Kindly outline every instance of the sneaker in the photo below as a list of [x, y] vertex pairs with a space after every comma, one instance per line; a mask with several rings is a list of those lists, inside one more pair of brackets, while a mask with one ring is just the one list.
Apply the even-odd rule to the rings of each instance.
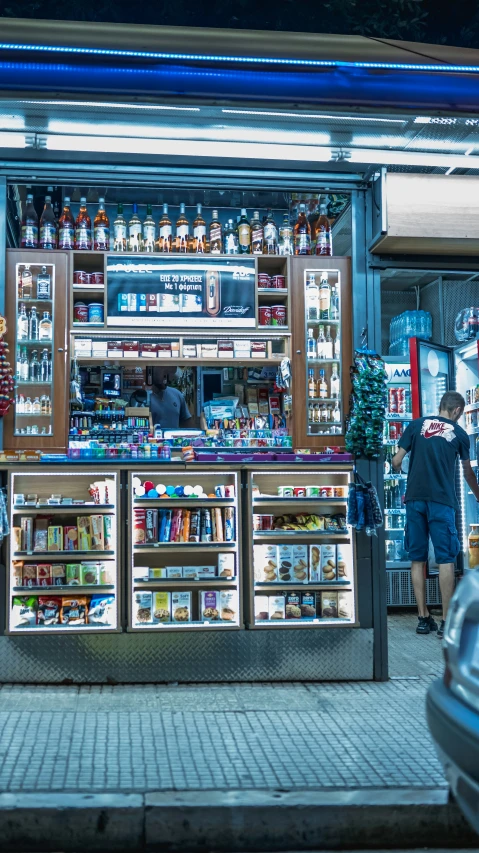
[[418, 617], [418, 624], [416, 630], [416, 634], [428, 634], [432, 631], [436, 631], [438, 627], [434, 619], [430, 615], [427, 617]]
[[441, 639], [442, 639], [444, 635], [445, 621], [446, 620], [441, 620], [440, 626], [439, 627], [437, 631], [437, 637]]

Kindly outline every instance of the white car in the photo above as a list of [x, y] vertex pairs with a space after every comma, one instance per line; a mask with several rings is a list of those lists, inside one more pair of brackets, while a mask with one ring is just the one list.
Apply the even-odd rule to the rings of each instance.
[[469, 572], [460, 582], [452, 599], [445, 626], [443, 645], [446, 666], [443, 679], [432, 683], [427, 695], [427, 717], [430, 730], [436, 745], [437, 751], [453, 794], [466, 818], [479, 834], [479, 570]]

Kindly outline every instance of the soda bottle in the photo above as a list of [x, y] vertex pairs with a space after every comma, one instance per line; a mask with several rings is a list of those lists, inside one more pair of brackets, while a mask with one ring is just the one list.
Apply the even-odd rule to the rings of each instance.
[[23, 215], [21, 227], [21, 248], [38, 248], [38, 216], [35, 210], [33, 202], [33, 194], [28, 194], [26, 198], [26, 203]]
[[70, 198], [65, 196], [62, 214], [59, 219], [58, 242], [58, 248], [64, 250], [73, 250], [74, 246], [75, 232], [75, 223], [70, 208]]
[[108, 217], [105, 210], [105, 198], [99, 198], [99, 208], [94, 220], [94, 249], [97, 251], [109, 251], [110, 247], [110, 225]]
[[55, 218], [51, 202], [51, 196], [47, 195], [45, 198], [45, 202], [44, 209], [41, 216], [40, 223], [40, 248], [49, 250], [57, 248], [57, 230]]
[[75, 250], [91, 250], [92, 246], [91, 231], [91, 220], [88, 214], [86, 203], [86, 197], [81, 197], [80, 202], [80, 209], [75, 224]]

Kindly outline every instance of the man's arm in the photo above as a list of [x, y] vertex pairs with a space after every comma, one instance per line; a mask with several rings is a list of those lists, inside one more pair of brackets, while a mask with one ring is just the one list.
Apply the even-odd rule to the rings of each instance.
[[477, 501], [479, 501], [479, 485], [473, 470], [469, 459], [465, 460], [462, 460], [461, 465], [462, 463], [463, 474], [465, 479], [473, 494]]
[[401, 469], [402, 462], [407, 453], [405, 449], [400, 446], [392, 461], [392, 465], [395, 472], [400, 473]]

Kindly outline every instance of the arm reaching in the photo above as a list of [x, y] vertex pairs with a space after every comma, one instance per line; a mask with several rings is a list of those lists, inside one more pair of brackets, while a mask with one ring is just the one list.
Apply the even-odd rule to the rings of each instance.
[[469, 459], [465, 460], [462, 460], [462, 464], [463, 474], [465, 479], [473, 494], [477, 501], [479, 501], [479, 485], [473, 470]]
[[392, 465], [395, 472], [400, 473], [401, 469], [402, 462], [407, 453], [405, 449], [400, 446], [392, 461]]

